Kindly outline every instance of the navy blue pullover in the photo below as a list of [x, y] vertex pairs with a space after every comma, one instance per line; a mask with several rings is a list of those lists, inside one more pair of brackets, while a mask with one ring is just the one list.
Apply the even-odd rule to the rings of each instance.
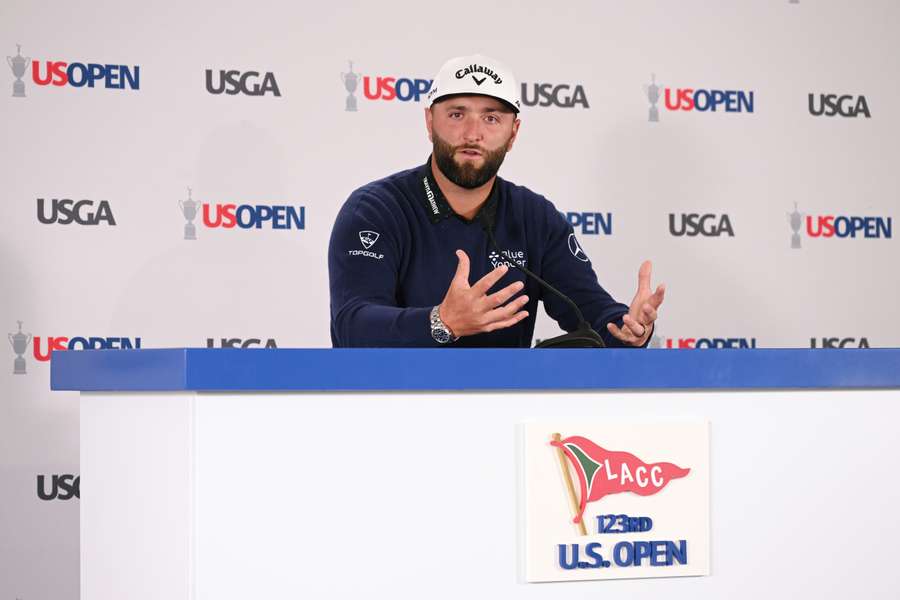
[[[523, 264], [573, 300], [608, 346], [624, 346], [607, 331], [606, 324], [615, 321], [620, 327], [629, 307], [615, 301], [600, 285], [589, 260], [576, 240], [572, 227], [547, 198], [497, 177], [488, 200], [480, 210], [493, 213], [495, 239], [504, 256], [499, 256], [491, 246], [478, 216], [470, 222], [453, 212], [431, 172], [430, 161], [424, 165], [386, 177], [355, 190], [339, 212], [331, 235], [328, 254], [331, 306], [331, 334], [333, 347], [441, 347], [431, 336], [429, 312], [442, 302], [457, 268], [456, 248], [464, 250], [470, 258], [470, 285], [504, 262]], [[461, 338], [448, 347], [530, 347], [539, 299], [543, 301], [547, 313], [566, 331], [574, 331], [579, 321], [570, 306], [517, 269], [511, 268], [489, 294], [521, 279], [529, 299], [524, 308], [530, 315], [512, 327]]]

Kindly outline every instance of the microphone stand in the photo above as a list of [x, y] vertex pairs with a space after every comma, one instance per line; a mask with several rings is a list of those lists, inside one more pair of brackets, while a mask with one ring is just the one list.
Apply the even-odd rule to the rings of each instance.
[[[517, 265], [513, 259], [507, 257], [507, 262], [511, 267], [519, 269], [565, 301], [575, 312], [579, 320], [579, 324], [575, 330], [543, 341], [535, 345], [535, 348], [606, 348], [605, 344], [600, 336], [585, 319], [578, 306], [567, 296], [522, 265]], [[497, 244], [492, 232], [493, 225], [487, 211], [483, 211], [480, 216], [482, 227], [486, 232], [491, 245], [494, 250], [500, 257], [504, 256]]]

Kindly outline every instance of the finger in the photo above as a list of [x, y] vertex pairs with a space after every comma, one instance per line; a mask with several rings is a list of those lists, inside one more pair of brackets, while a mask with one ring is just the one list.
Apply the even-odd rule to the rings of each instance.
[[654, 322], [657, 318], [658, 314], [654, 307], [648, 302], [643, 305], [642, 310], [642, 318], [639, 320], [643, 325], [648, 326]]
[[485, 297], [486, 305], [487, 309], [493, 309], [501, 306], [514, 295], [524, 288], [524, 283], [520, 281], [517, 281], [495, 293]]
[[489, 289], [507, 273], [508, 268], [505, 264], [496, 268], [487, 274], [472, 286], [472, 289], [476, 291], [479, 295], [483, 295], [487, 293]]
[[637, 338], [642, 337], [646, 332], [645, 326], [640, 323], [629, 315], [623, 315], [623, 322], [624, 328]]
[[620, 329], [615, 323], [609, 323], [607, 326], [608, 331], [615, 337], [621, 341], [631, 344], [637, 340], [630, 332]]
[[652, 262], [648, 260], [642, 263], [639, 269], [638, 280], [638, 291], [645, 291], [649, 293], [650, 289], [650, 283], [652, 268]]
[[664, 299], [665, 293], [665, 284], [660, 284], [655, 291], [648, 300], [654, 308], [658, 308], [662, 303]]
[[488, 324], [497, 321], [503, 321], [510, 318], [526, 305], [529, 299], [526, 294], [514, 299], [504, 306], [489, 311], [485, 313], [483, 323]]
[[486, 332], [507, 328], [516, 324], [524, 319], [529, 315], [528, 311], [522, 311], [515, 314], [510, 318], [502, 321], [496, 321], [488, 325], [484, 330]]
[[470, 263], [469, 258], [463, 250], [459, 249], [455, 253], [458, 259], [458, 265], [452, 282], [460, 286], [464, 284], [467, 288], [469, 283]]

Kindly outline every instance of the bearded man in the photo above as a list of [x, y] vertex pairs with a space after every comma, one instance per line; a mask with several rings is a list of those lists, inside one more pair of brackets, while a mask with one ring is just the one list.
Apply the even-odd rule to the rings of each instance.
[[[630, 306], [618, 303], [600, 286], [589, 259], [575, 238], [573, 228], [546, 198], [496, 176], [507, 152], [512, 149], [520, 126], [518, 86], [511, 72], [498, 61], [481, 55], [452, 58], [442, 66], [427, 95], [425, 125], [434, 149], [424, 165], [377, 180], [354, 191], [338, 214], [329, 243], [329, 266], [332, 342], [335, 347], [530, 347], [539, 301], [566, 332], [590, 324], [607, 346], [646, 347], [664, 295], [664, 285], [650, 291], [651, 263], [645, 262], [639, 270], [638, 289]], [[522, 269], [529, 270], [570, 298], [583, 314], [529, 276]]]

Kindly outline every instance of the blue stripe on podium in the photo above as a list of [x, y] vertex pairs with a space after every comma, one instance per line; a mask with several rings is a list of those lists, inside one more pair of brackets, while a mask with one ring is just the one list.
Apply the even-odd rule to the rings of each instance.
[[169, 390], [222, 391], [271, 390], [404, 390], [643, 389], [900, 388], [900, 349], [742, 349], [738, 350], [506, 349], [190, 349], [54, 351], [51, 362], [51, 388], [55, 390], [107, 391], [111, 390], [146, 391]]

